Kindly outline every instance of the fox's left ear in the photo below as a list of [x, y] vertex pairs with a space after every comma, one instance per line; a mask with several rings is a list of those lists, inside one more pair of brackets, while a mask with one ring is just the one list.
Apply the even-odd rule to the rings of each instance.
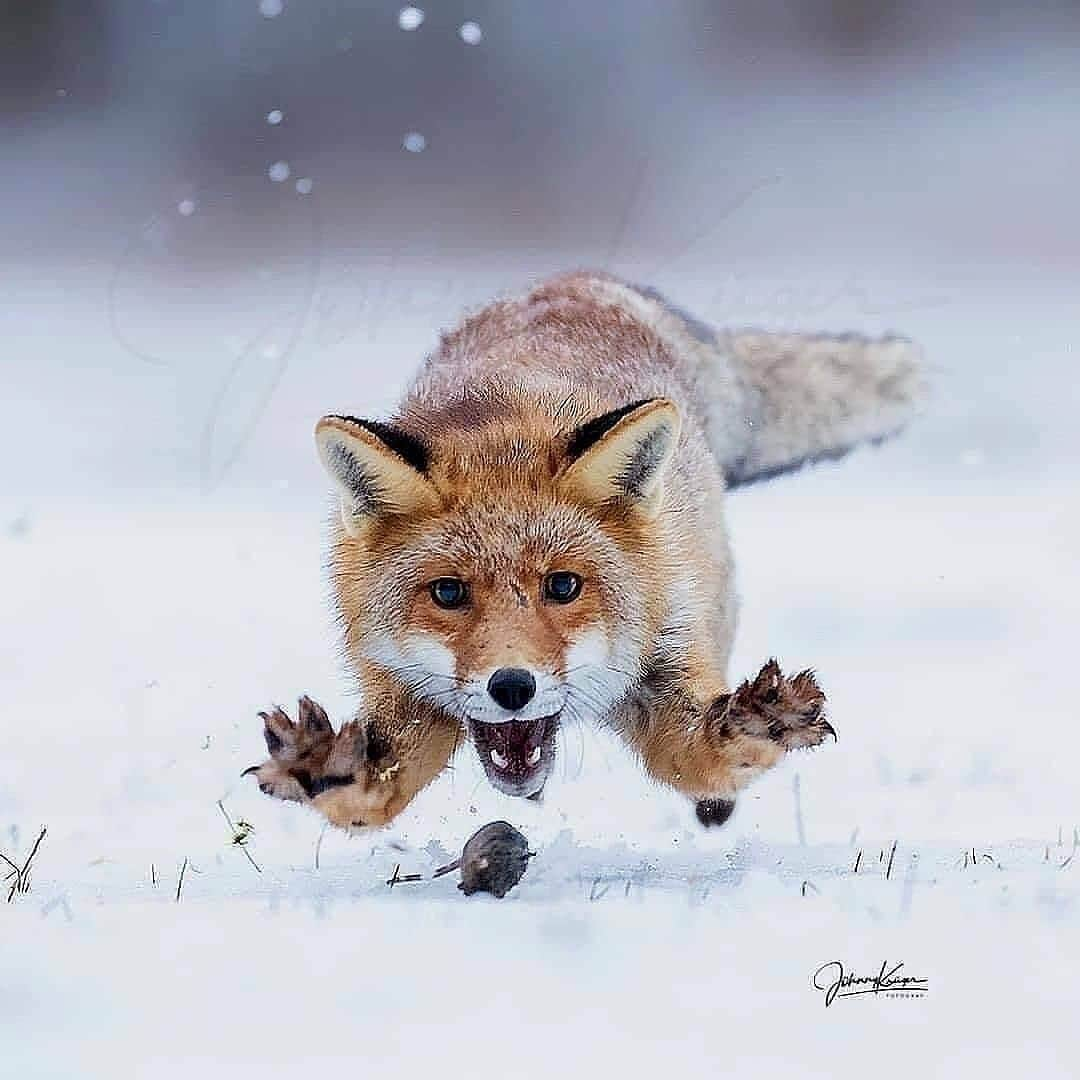
[[679, 438], [681, 423], [677, 407], [669, 398], [655, 398], [637, 402], [588, 421], [571, 435], [566, 452], [569, 459], [560, 476], [560, 487], [573, 497], [595, 505], [618, 503], [631, 504], [651, 516], [659, 510], [662, 494], [664, 473]]

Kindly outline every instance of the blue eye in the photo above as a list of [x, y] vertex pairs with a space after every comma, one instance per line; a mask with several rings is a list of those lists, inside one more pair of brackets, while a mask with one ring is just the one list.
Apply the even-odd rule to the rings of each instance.
[[562, 604], [570, 603], [579, 596], [582, 586], [582, 579], [576, 574], [564, 571], [549, 573], [544, 582], [544, 593], [545, 599]]
[[449, 609], [459, 608], [468, 601], [468, 587], [461, 579], [446, 577], [437, 579], [431, 583], [430, 588], [431, 595], [435, 603], [442, 608]]

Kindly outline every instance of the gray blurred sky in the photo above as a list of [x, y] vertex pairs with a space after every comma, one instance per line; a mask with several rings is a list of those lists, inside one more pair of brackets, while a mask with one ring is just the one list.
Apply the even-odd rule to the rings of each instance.
[[[0, 223], [7, 255], [115, 255], [188, 198], [199, 207], [184, 235], [168, 238], [184, 266], [288, 254], [311, 245], [312, 211], [292, 187], [296, 176], [313, 178], [323, 246], [452, 256], [493, 250], [565, 248], [602, 263], [616, 246], [678, 254], [752, 197], [768, 244], [790, 243], [793, 257], [888, 246], [1071, 261], [1080, 249], [1073, 199], [1080, 156], [1080, 4], [903, 3], [646, 1], [432, 2], [414, 33], [398, 28], [396, 3], [286, 0], [280, 16], [265, 18], [257, 0], [24, 0], [3, 6], [0, 93], [4, 161]], [[468, 47], [456, 33], [466, 18], [482, 25], [483, 43]], [[401, 139], [410, 130], [424, 133], [429, 145], [420, 155], [404, 152]], [[290, 182], [272, 184], [266, 170], [277, 159], [291, 164]], [[264, 120], [274, 107], [286, 115], [277, 127]]]
[[[568, 265], [596, 265], [660, 287], [709, 323], [907, 334], [924, 344], [938, 385], [932, 424], [888, 447], [892, 485], [901, 485], [905, 460], [934, 459], [934, 475], [950, 490], [1018, 485], [1056, 465], [1075, 470], [1080, 261], [1080, 5], [917, 3], [879, 5], [813, 2], [431, 3], [418, 31], [398, 28], [398, 4], [287, 0], [277, 18], [262, 17], [258, 0], [26, 0], [3, 7], [0, 76], [0, 498], [30, 515], [44, 492], [198, 491], [247, 490], [262, 505], [271, 482], [320, 497], [325, 483], [311, 449], [311, 422], [327, 410], [385, 416], [437, 333], [469, 306]], [[844, 466], [846, 489], [880, 483], [878, 457]], [[482, 44], [463, 44], [457, 30], [466, 17], [482, 25]], [[277, 159], [290, 162], [290, 182], [272, 183], [266, 169]], [[427, 136], [422, 154], [401, 149], [407, 131]], [[315, 186], [304, 196], [292, 184], [305, 175]], [[923, 471], [908, 469], [909, 483], [925, 487]]]

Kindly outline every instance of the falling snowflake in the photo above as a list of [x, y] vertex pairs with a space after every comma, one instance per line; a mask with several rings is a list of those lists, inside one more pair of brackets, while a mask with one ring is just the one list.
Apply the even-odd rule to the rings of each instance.
[[427, 140], [423, 134], [416, 132], [411, 132], [405, 135], [402, 145], [404, 149], [412, 153], [419, 153], [425, 150], [427, 145]]
[[184, 199], [178, 203], [177, 210], [182, 216], [189, 217], [195, 212], [196, 206], [195, 202], [191, 199]]
[[459, 35], [464, 43], [471, 45], [477, 45], [482, 41], [483, 35], [482, 29], [478, 23], [471, 21], [467, 21], [460, 26], [459, 31]]
[[275, 126], [281, 123], [284, 113], [279, 109], [272, 109], [266, 116], [267, 123]]
[[260, 0], [259, 7], [260, 13], [267, 18], [273, 18], [279, 15], [283, 12], [284, 6], [283, 0]]
[[311, 178], [304, 177], [306, 178], [301, 178], [296, 181], [295, 188], [298, 193], [304, 195], [311, 193], [313, 186], [313, 182]]
[[418, 29], [423, 22], [426, 14], [419, 8], [409, 6], [401, 9], [398, 16], [399, 27], [403, 30], [408, 31], [412, 31]]
[[278, 183], [283, 182], [288, 179], [290, 172], [290, 168], [287, 162], [283, 161], [277, 161], [270, 166], [268, 170], [268, 175], [271, 180]]

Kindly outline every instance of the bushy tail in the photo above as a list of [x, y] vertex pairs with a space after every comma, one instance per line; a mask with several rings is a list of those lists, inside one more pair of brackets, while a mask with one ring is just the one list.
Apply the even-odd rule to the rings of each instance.
[[918, 346], [901, 338], [870, 339], [856, 335], [827, 336], [745, 331], [717, 334], [715, 341], [740, 386], [740, 415], [734, 419], [734, 429], [744, 424], [742, 437], [731, 441], [731, 428], [719, 442], [729, 448], [722, 463], [729, 487], [745, 486], [814, 462], [842, 456], [861, 443], [877, 443], [899, 431], [913, 415], [925, 393]]
[[656, 327], [698, 355], [701, 366], [709, 442], [724, 470], [728, 487], [744, 486], [820, 461], [841, 457], [862, 443], [878, 443], [903, 429], [927, 394], [921, 370], [921, 349], [899, 336], [873, 339], [854, 334], [831, 335], [714, 330], [651, 287], [631, 286], [651, 304]]

